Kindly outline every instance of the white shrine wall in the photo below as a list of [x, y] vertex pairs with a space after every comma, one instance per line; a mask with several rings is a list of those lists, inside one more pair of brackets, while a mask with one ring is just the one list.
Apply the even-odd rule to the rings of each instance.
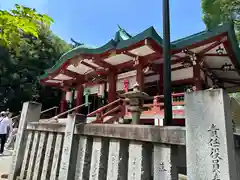
[[[124, 73], [118, 74], [117, 81], [117, 91], [121, 91], [124, 90], [124, 80], [128, 80], [129, 84], [129, 89], [132, 89], [136, 82], [136, 70], [135, 70]], [[178, 70], [172, 71], [172, 81], [176, 81], [193, 78], [193, 67], [191, 67], [187, 68]], [[147, 76], [145, 74], [144, 81], [145, 83], [149, 83], [151, 82], [158, 81], [160, 78], [158, 74], [153, 75]], [[90, 90], [90, 94], [93, 94], [98, 93], [100, 85], [98, 84], [94, 85], [88, 86], [84, 86]], [[107, 83], [107, 92], [108, 90], [109, 85]]]

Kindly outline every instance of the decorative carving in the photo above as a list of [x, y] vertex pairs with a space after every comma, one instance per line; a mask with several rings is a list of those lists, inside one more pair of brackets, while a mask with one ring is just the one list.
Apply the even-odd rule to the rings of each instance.
[[161, 172], [167, 171], [165, 168], [164, 162], [161, 162], [159, 166], [159, 169], [157, 169]]
[[219, 132], [219, 128], [217, 128], [215, 124], [212, 124], [209, 130], [208, 130], [210, 133], [210, 138], [209, 143], [211, 151], [210, 155], [212, 159], [212, 170], [213, 174], [212, 176], [212, 180], [220, 180], [220, 160], [222, 160], [221, 156], [220, 155], [220, 143]]
[[131, 176], [131, 180], [136, 180], [137, 178], [137, 173], [136, 175], [137, 169], [137, 157], [132, 157], [131, 165], [132, 169]]

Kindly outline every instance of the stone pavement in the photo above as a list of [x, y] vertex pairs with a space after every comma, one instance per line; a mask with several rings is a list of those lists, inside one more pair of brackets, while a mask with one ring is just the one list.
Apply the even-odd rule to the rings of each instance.
[[5, 155], [0, 155], [0, 176], [0, 180], [3, 180], [1, 177], [3, 174], [7, 174], [9, 173], [11, 164], [12, 156], [11, 157], [12, 152], [11, 151], [7, 151], [3, 154]]

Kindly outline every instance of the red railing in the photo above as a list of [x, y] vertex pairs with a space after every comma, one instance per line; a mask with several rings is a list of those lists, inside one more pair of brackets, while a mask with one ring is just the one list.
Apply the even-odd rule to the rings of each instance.
[[[88, 114], [87, 117], [89, 117], [96, 116], [96, 120], [95, 120], [91, 123], [112, 123], [116, 120], [121, 117], [123, 117], [126, 115], [128, 116], [132, 113], [129, 113], [126, 109], [126, 105], [128, 102], [128, 100], [122, 99], [120, 98]], [[163, 101], [164, 95], [157, 95], [159, 96], [154, 96], [153, 103], [154, 104], [144, 104], [144, 107], [148, 109], [148, 110], [143, 111], [143, 114], [153, 114], [151, 115], [158, 114], [162, 114], [163, 112], [164, 105]], [[176, 94], [172, 94], [173, 100], [172, 106], [183, 106], [184, 104], [184, 93], [174, 93]], [[180, 111], [178, 110], [173, 110], [173, 112]]]
[[[124, 100], [120, 98], [108, 104], [107, 105], [100, 108], [88, 114], [87, 117], [96, 116], [96, 120], [91, 123], [111, 123], [117, 119], [123, 116], [124, 116], [125, 112], [125, 106], [123, 105], [124, 101]], [[113, 117], [108, 117], [110, 118], [105, 121], [104, 122], [104, 118], [110, 116], [113, 115]]]
[[[144, 104], [145, 107], [149, 107], [149, 110], [143, 112], [143, 113], [148, 114], [157, 114], [162, 112], [160, 111], [162, 111], [164, 107], [164, 103], [163, 101], [164, 95], [156, 95], [158, 96], [154, 96], [153, 104]], [[172, 106], [183, 106], [184, 104], [184, 93], [174, 93], [176, 94], [172, 94], [173, 102], [172, 101]], [[178, 98], [180, 99], [177, 99]]]

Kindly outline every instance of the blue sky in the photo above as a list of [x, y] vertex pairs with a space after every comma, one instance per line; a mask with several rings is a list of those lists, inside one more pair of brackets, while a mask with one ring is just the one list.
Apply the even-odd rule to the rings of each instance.
[[[117, 24], [118, 24], [132, 35], [139, 33], [151, 26], [154, 26], [158, 33], [162, 36], [162, 0], [122, 0], [120, 1], [110, 0], [34, 0], [7, 0], [0, 2], [1, 9], [11, 9], [15, 3], [36, 8], [41, 13], [46, 13], [54, 19], [54, 23], [52, 26], [52, 31], [63, 39], [69, 41], [71, 37], [80, 42], [91, 45], [101, 45], [107, 42], [111, 38], [113, 37], [117, 29]], [[171, 10], [171, 39], [174, 40], [196, 33], [205, 29], [205, 26], [202, 21], [201, 0], [170, 0]]]

